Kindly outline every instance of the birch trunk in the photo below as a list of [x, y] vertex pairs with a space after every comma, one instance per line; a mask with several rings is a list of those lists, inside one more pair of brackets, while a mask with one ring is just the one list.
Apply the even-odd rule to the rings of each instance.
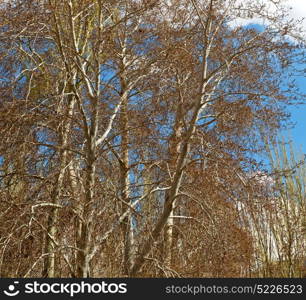
[[92, 235], [93, 217], [94, 210], [93, 206], [96, 169], [96, 154], [97, 144], [98, 122], [99, 118], [98, 113], [98, 105], [99, 93], [97, 89], [97, 94], [91, 100], [91, 104], [92, 112], [90, 121], [86, 126], [89, 132], [86, 135], [86, 145], [85, 149], [86, 153], [86, 161], [85, 180], [84, 187], [85, 191], [83, 203], [79, 206], [79, 210], [81, 217], [79, 220], [76, 243], [77, 243], [77, 248], [81, 249], [77, 253], [77, 265], [76, 276], [79, 277], [85, 278], [90, 276], [90, 269], [89, 265], [90, 261], [90, 255]]
[[199, 101], [195, 108], [194, 113], [185, 137], [183, 141], [175, 171], [173, 181], [170, 189], [168, 194], [166, 195], [164, 209], [162, 214], [159, 218], [152, 232], [150, 237], [145, 241], [134, 263], [130, 275], [135, 276], [139, 272], [145, 261], [145, 256], [149, 253], [154, 242], [157, 239], [165, 225], [173, 209], [174, 201], [176, 200], [181, 183], [183, 172], [186, 162], [187, 155], [189, 151], [190, 147], [190, 139], [194, 133], [195, 129], [196, 122], [198, 119], [202, 106], [201, 101]]
[[[121, 197], [124, 202], [129, 204], [130, 202], [129, 183], [130, 185], [129, 178], [129, 162], [128, 153], [129, 155], [128, 148], [128, 138], [126, 114], [126, 106], [127, 105], [123, 104], [122, 111], [122, 118], [124, 119], [123, 124], [124, 132], [122, 136], [122, 164], [120, 170], [120, 175]], [[124, 262], [123, 266], [125, 275], [129, 275], [130, 271], [130, 267], [133, 261], [133, 250], [134, 238], [132, 220], [132, 215], [130, 211], [125, 218], [122, 223], [122, 232], [124, 239]], [[122, 204], [122, 215], [126, 210], [126, 206]]]
[[[56, 253], [55, 255], [56, 247], [56, 243], [57, 237], [56, 237], [58, 230], [57, 226], [58, 218], [58, 208], [52, 207], [50, 213], [48, 217], [48, 221], [45, 246], [45, 253], [50, 253], [46, 257], [44, 261], [44, 267], [42, 276], [45, 277], [52, 278], [56, 277], [56, 269], [55, 265]], [[67, 149], [68, 141], [71, 125], [70, 121], [74, 111], [75, 100], [73, 96], [69, 96], [69, 100], [67, 112], [67, 119], [64, 124], [63, 129], [61, 146], [61, 150], [59, 154], [60, 158], [60, 168], [59, 172], [52, 194], [52, 203], [59, 204], [61, 192], [62, 187], [67, 163], [67, 157], [68, 153]]]
[[[170, 142], [170, 155], [172, 156], [170, 159], [172, 165], [174, 166], [177, 164], [177, 160], [180, 154], [181, 149], [183, 126], [183, 117], [184, 119], [183, 110], [183, 97], [180, 92], [179, 101], [176, 112], [176, 118], [175, 122], [173, 135]], [[173, 240], [174, 220], [173, 215], [174, 217], [174, 212], [176, 205], [177, 200], [173, 200], [173, 207], [166, 222], [165, 229], [165, 234], [164, 257], [164, 262], [166, 267], [171, 267], [172, 257]]]
[[[128, 96], [127, 89], [128, 91], [127, 82], [125, 76], [125, 69], [127, 64], [126, 57], [125, 43], [122, 51], [123, 57], [121, 64], [122, 77], [120, 75], [121, 91], [121, 97], [122, 101], [121, 112], [120, 126], [121, 132], [121, 157], [120, 176], [121, 196], [122, 200], [129, 205], [131, 204], [130, 196], [129, 163], [129, 131], [128, 108]], [[132, 220], [132, 212], [130, 211], [127, 215], [125, 219], [123, 220], [121, 228], [124, 240], [123, 259], [123, 266], [125, 275], [129, 276], [131, 267], [133, 263], [134, 255], [134, 234]], [[126, 210], [127, 206], [122, 204], [122, 215]]]

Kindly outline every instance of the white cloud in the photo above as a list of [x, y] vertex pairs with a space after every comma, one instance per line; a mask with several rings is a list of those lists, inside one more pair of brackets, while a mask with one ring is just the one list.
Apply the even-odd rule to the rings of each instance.
[[306, 0], [289, 0], [288, 3], [288, 7], [289, 5], [292, 9], [290, 11], [290, 17], [294, 19], [303, 19], [302, 26], [302, 27], [304, 34], [305, 38], [306, 36]]
[[292, 9], [290, 15], [294, 18], [306, 18], [306, 0], [289, 0], [288, 2], [287, 0], [287, 5], [291, 7], [292, 7]]
[[[292, 19], [296, 20], [300, 20], [304, 18], [303, 22], [302, 23], [302, 29], [303, 27], [305, 34], [306, 32], [306, 0], [284, 0], [283, 3], [284, 3], [284, 7], [287, 7], [288, 18], [286, 19], [290, 20]], [[259, 17], [247, 18], [238, 18], [232, 22], [233, 26], [241, 25], [256, 24], [264, 25], [270, 22], [267, 21], [267, 20], [258, 16]], [[271, 14], [277, 13], [278, 9], [278, 6], [272, 3], [271, 0], [263, 0], [261, 1], [267, 5], [267, 12]], [[242, 3], [245, 1], [240, 0], [235, 3]]]

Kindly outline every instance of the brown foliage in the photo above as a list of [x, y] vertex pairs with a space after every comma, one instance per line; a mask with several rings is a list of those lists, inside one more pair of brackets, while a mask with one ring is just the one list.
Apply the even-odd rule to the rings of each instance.
[[[295, 99], [295, 89], [284, 90], [287, 72], [292, 71], [292, 62], [299, 63], [302, 46], [288, 42], [282, 32], [296, 35], [295, 27], [287, 25], [282, 10], [270, 17], [271, 23], [261, 32], [255, 28], [233, 27], [228, 22], [244, 14], [242, 8], [222, 5], [220, 1], [138, 1], [84, 0], [42, 1], [26, 0], [0, 4], [0, 46], [0, 277], [104, 277], [134, 276], [151, 277], [244, 277], [254, 275], [256, 247], [253, 231], [243, 222], [238, 206], [248, 195], [254, 203], [267, 194], [255, 195], [249, 192], [256, 187], [256, 181], [244, 181], [257, 166], [250, 157], [261, 150], [260, 130], [274, 134], [286, 118], [285, 106]], [[262, 16], [269, 13], [262, 9], [258, 11]], [[251, 11], [256, 14], [255, 4]]]

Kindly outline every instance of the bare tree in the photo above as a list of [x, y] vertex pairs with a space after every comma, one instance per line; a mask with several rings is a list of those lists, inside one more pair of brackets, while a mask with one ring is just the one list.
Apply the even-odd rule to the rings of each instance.
[[[44, 1], [26, 0], [1, 4], [0, 58], [1, 128], [0, 178], [1, 208], [4, 213], [0, 215], [1, 273], [7, 276], [84, 277], [95, 276], [251, 276], [254, 254], [260, 247], [252, 238], [252, 232], [237, 205], [242, 202], [252, 189], [245, 180], [252, 171], [260, 169], [250, 157], [262, 151], [262, 142], [259, 129], [266, 128], [267, 132], [275, 132], [286, 119], [285, 107], [298, 95], [293, 84], [288, 84], [287, 74], [302, 58], [303, 49], [296, 25], [287, 21], [285, 11], [281, 5], [274, 11], [257, 1], [184, 0], [180, 1], [84, 0]], [[255, 16], [268, 20], [266, 27], [236, 25], [235, 20]], [[256, 198], [250, 205], [256, 225], [261, 212], [255, 210]], [[18, 258], [20, 262], [15, 273], [8, 265]], [[273, 225], [278, 218], [270, 218]], [[291, 43], [288, 34], [296, 40]], [[31, 243], [34, 251], [28, 252]]]

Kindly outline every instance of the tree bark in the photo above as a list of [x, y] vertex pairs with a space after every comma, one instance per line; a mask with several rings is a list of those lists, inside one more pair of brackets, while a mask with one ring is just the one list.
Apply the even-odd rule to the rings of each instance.
[[[66, 168], [67, 164], [67, 157], [68, 153], [67, 148], [69, 136], [71, 125], [71, 116], [72, 118], [75, 102], [74, 97], [70, 95], [68, 98], [67, 118], [64, 122], [62, 137], [61, 142], [61, 150], [59, 154], [60, 160], [60, 164], [59, 173], [56, 181], [54, 187], [52, 194], [52, 203], [59, 204], [61, 192], [63, 186], [63, 182]], [[58, 227], [58, 207], [52, 207], [50, 213], [48, 217], [48, 221], [45, 246], [45, 253], [48, 253], [44, 261], [44, 267], [42, 276], [45, 277], [52, 278], [56, 277], [56, 269], [55, 265], [56, 255], [56, 246]]]

